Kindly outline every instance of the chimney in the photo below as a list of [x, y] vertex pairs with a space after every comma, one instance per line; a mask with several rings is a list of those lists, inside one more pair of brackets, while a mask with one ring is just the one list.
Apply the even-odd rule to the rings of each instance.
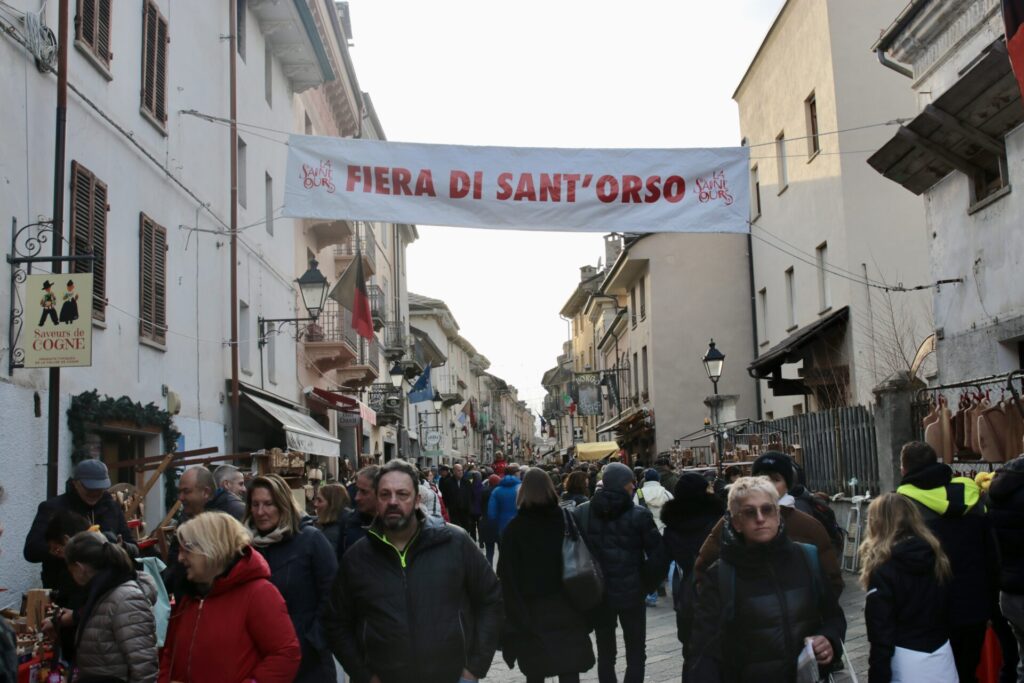
[[620, 234], [612, 233], [605, 236], [605, 254], [606, 268], [610, 269], [615, 262], [622, 250], [622, 238]]
[[597, 268], [594, 266], [588, 265], [580, 268], [580, 277], [581, 283], [592, 278], [597, 274]]

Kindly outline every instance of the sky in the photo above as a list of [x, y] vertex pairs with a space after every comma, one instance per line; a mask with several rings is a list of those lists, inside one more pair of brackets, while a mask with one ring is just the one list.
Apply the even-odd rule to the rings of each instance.
[[[352, 53], [361, 90], [369, 93], [389, 141], [506, 146], [602, 148], [671, 148], [736, 146], [740, 139], [737, 108], [731, 97], [784, 0], [633, 0], [629, 3], [600, 0], [520, 0], [500, 3], [489, 0], [350, 0], [353, 37]], [[489, 371], [519, 388], [519, 396], [539, 415], [544, 392], [540, 382], [544, 372], [555, 365], [569, 330], [559, 311], [577, 286], [581, 265], [597, 265], [604, 251], [601, 233], [534, 233], [418, 225], [419, 239], [407, 250], [409, 291], [446, 301], [461, 328], [460, 333], [492, 362]]]

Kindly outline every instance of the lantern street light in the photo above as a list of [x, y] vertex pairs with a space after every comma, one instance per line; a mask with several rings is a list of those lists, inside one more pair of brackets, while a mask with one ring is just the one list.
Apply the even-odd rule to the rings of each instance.
[[433, 408], [435, 413], [439, 413], [443, 406], [443, 400], [441, 396], [437, 390], [435, 390], [432, 399]]
[[397, 389], [401, 388], [405, 375], [404, 369], [400, 363], [395, 362], [389, 372], [391, 381], [394, 388]]
[[329, 282], [319, 269], [317, 259], [311, 259], [307, 271], [294, 281], [298, 284], [303, 303], [309, 317], [301, 318], [283, 318], [269, 319], [258, 316], [258, 337], [257, 342], [259, 350], [261, 367], [261, 388], [263, 384], [263, 349], [267, 344], [268, 325], [275, 326], [269, 332], [276, 332], [279, 326], [285, 324], [295, 324], [298, 329], [300, 323], [316, 323], [324, 309], [329, 289]]
[[725, 355], [716, 348], [715, 341], [711, 338], [707, 352], [701, 357], [707, 374], [713, 384], [714, 396], [712, 429], [714, 430], [717, 454], [716, 459], [718, 475], [721, 479], [723, 467], [723, 447], [719, 422], [719, 401], [718, 382], [723, 371]]

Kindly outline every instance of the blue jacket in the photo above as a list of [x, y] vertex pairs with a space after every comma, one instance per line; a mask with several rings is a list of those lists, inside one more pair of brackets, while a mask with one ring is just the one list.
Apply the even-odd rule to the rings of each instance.
[[518, 490], [521, 483], [518, 477], [511, 475], [506, 475], [494, 490], [488, 502], [488, 518], [497, 524], [498, 536], [502, 535], [507, 525], [517, 515], [517, 507], [516, 502]]

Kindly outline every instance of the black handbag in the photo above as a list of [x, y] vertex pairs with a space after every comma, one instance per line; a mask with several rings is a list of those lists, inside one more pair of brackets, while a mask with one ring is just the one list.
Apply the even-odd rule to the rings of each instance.
[[604, 594], [604, 578], [600, 566], [589, 550], [576, 523], [574, 515], [567, 510], [562, 509], [565, 530], [563, 538], [562, 549], [563, 564], [562, 579], [566, 594], [571, 604], [581, 611], [588, 611], [596, 607], [602, 601]]

